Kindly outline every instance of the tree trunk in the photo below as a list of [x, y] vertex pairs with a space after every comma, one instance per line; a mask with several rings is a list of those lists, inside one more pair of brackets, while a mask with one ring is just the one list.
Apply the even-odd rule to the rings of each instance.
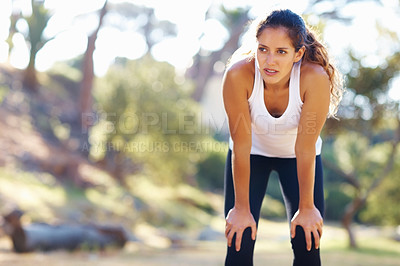
[[38, 88], [38, 83], [36, 70], [35, 66], [35, 62], [37, 51], [36, 47], [31, 47], [30, 52], [30, 59], [27, 67], [25, 70], [23, 80], [23, 85], [30, 90], [36, 92]]
[[238, 42], [241, 35], [243, 31], [244, 26], [247, 22], [249, 18], [248, 19], [247, 12], [245, 16], [244, 14], [237, 23], [235, 27], [231, 31], [231, 35], [229, 39], [225, 44], [223, 48], [219, 50], [214, 52], [209, 56], [205, 57], [198, 54], [195, 60], [194, 64], [191, 68], [187, 70], [186, 75], [189, 78], [194, 80], [195, 88], [194, 92], [192, 93], [192, 97], [195, 101], [200, 102], [204, 94], [205, 88], [208, 82], [212, 76], [214, 72], [214, 64], [219, 60], [221, 60], [222, 55], [225, 53], [232, 54], [238, 47]]
[[38, 89], [38, 81], [36, 71], [34, 64], [34, 60], [33, 63], [30, 62], [24, 73], [23, 84], [26, 88], [34, 92], [36, 92]]
[[88, 157], [89, 151], [89, 144], [88, 139], [89, 133], [89, 129], [93, 122], [92, 105], [92, 90], [94, 78], [94, 69], [93, 56], [95, 49], [95, 44], [97, 37], [99, 31], [102, 25], [104, 16], [107, 12], [107, 1], [105, 1], [104, 5], [101, 10], [97, 29], [88, 37], [87, 49], [85, 53], [82, 67], [83, 67], [82, 71], [83, 75], [81, 83], [80, 100], [80, 116], [79, 121], [81, 121], [81, 130], [80, 151]]
[[366, 199], [367, 198], [362, 198], [358, 195], [346, 208], [345, 212], [342, 219], [342, 224], [346, 230], [348, 234], [349, 240], [349, 244], [350, 248], [357, 248], [356, 238], [352, 227], [352, 222], [356, 213], [360, 209], [365, 205]]
[[[38, 82], [36, 74], [35, 64], [36, 56], [38, 52], [44, 45], [48, 40], [43, 39], [43, 33], [45, 29], [50, 18], [49, 13], [44, 7], [44, 1], [40, 1], [42, 2], [31, 0], [32, 14], [28, 17], [24, 17], [24, 18], [28, 24], [29, 33], [28, 38], [30, 45], [30, 55], [28, 67], [26, 69], [24, 74], [23, 83], [25, 87], [33, 91], [37, 91], [38, 87]], [[13, 28], [14, 26], [16, 31], [16, 23], [15, 25], [11, 25], [11, 30], [15, 30]], [[11, 19], [11, 23], [14, 23], [12, 17]], [[17, 17], [13, 18], [17, 20]]]

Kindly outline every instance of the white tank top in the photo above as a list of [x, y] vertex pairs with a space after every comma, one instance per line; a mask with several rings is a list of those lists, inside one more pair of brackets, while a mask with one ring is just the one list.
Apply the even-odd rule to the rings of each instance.
[[[301, 61], [294, 64], [291, 72], [289, 84], [289, 99], [287, 107], [283, 114], [277, 118], [273, 117], [266, 108], [264, 100], [264, 83], [259, 68], [257, 59], [255, 62], [255, 74], [253, 90], [251, 95], [248, 101], [250, 109], [251, 118], [252, 140], [251, 154], [261, 155], [269, 157], [290, 158], [295, 158], [295, 145], [299, 121], [303, 103], [300, 96], [300, 73]], [[321, 154], [322, 140], [319, 135], [316, 144], [316, 155]], [[233, 149], [233, 142], [231, 137], [229, 140], [229, 148]]]

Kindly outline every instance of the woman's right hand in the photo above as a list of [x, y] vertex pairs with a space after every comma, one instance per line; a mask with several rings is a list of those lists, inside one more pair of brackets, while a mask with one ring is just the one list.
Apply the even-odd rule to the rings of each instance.
[[236, 232], [236, 239], [235, 243], [236, 251], [240, 251], [242, 237], [243, 233], [246, 228], [250, 227], [252, 232], [252, 239], [255, 240], [257, 231], [256, 223], [253, 216], [250, 211], [251, 210], [245, 209], [238, 209], [235, 207], [228, 212], [226, 219], [226, 226], [225, 235], [227, 239], [228, 245], [231, 248], [233, 238]]

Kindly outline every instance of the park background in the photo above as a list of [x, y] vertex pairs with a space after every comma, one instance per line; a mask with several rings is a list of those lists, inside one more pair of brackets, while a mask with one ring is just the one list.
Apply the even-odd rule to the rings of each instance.
[[[227, 149], [228, 131], [221, 96], [221, 81], [227, 60], [240, 44], [248, 21], [277, 8], [289, 8], [303, 16], [307, 22], [319, 32], [345, 77], [346, 91], [338, 113], [338, 120], [329, 119], [322, 133], [326, 208], [324, 235], [321, 246], [324, 265], [400, 265], [400, 207], [399, 113], [400, 91], [400, 0], [390, 0], [229, 1], [199, 1], [45, 0], [0, 0], [0, 211], [2, 215], [16, 208], [23, 210], [22, 223], [91, 223], [123, 225], [131, 239], [122, 250], [31, 253], [21, 255], [13, 252], [9, 238], [0, 229], [0, 265], [222, 265], [225, 251], [223, 204], [223, 173]], [[292, 258], [285, 212], [277, 178], [273, 172], [263, 207], [255, 254], [256, 265], [290, 265]]]

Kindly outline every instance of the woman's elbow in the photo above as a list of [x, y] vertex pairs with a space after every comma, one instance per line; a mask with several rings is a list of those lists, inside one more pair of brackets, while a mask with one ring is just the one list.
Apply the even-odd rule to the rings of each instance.
[[296, 142], [295, 149], [295, 153], [296, 157], [300, 157], [309, 156], [315, 157], [316, 155], [316, 151], [315, 144], [313, 145], [308, 144], [299, 142]]
[[232, 148], [233, 153], [245, 155], [246, 154], [250, 154], [251, 148], [251, 141], [237, 141], [233, 140], [233, 150]]

